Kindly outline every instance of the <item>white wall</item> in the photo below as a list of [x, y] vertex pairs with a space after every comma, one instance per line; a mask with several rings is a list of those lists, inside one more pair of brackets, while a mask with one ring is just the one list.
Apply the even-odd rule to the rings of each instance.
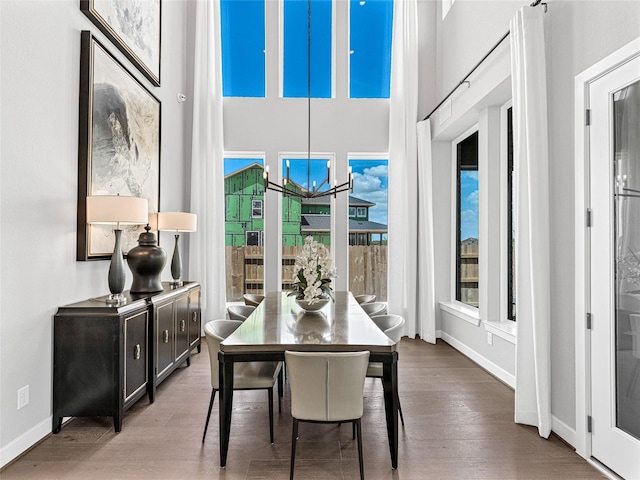
[[[75, 258], [78, 144], [78, 111], [80, 30], [90, 30], [117, 57], [162, 101], [161, 164], [161, 210], [185, 209], [184, 163], [185, 131], [183, 127], [185, 105], [176, 103], [176, 94], [187, 90], [185, 70], [186, 4], [183, 0], [163, 1], [162, 88], [152, 87], [80, 11], [77, 0], [39, 1], [1, 0], [0, 5], [0, 104], [1, 108], [0, 195], [0, 280], [2, 300], [0, 304], [0, 466], [6, 463], [51, 431], [52, 397], [52, 318], [58, 306], [107, 293], [107, 261], [77, 262]], [[30, 404], [17, 411], [17, 389], [30, 385]], [[165, 248], [172, 249], [171, 238], [164, 236], [161, 241]], [[125, 289], [132, 279], [129, 273]]]
[[[554, 430], [565, 429], [561, 433], [569, 442], [576, 422], [575, 416], [574, 259], [574, 217], [583, 213], [574, 211], [574, 145], [573, 92], [575, 75], [640, 35], [640, 2], [611, 0], [550, 0], [545, 18], [545, 32], [547, 44], [547, 71], [549, 98], [551, 229], [552, 294], [551, 298], [552, 412], [554, 416]], [[518, 0], [487, 1], [457, 0], [443, 22], [438, 14], [438, 45], [437, 54], [438, 76], [438, 101], [455, 86], [509, 28], [509, 22], [516, 10], [531, 2]], [[513, 347], [494, 337], [494, 347], [487, 349], [484, 329], [477, 328], [442, 314], [442, 333], [468, 348], [470, 355], [490, 361], [507, 372], [514, 372]], [[446, 215], [435, 211], [437, 229], [450, 229]], [[435, 244], [445, 252], [450, 245]], [[446, 262], [442, 261], [437, 268], [446, 269]], [[443, 234], [439, 239], [448, 243], [449, 239]], [[441, 153], [439, 161], [447, 156]]]

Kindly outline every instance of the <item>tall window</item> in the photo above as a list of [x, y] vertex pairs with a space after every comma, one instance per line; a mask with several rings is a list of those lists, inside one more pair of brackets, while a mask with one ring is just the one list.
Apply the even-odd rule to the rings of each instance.
[[456, 277], [456, 300], [472, 306], [477, 307], [479, 298], [478, 281], [479, 281], [478, 268], [478, 136], [476, 132], [457, 144], [457, 200]]
[[265, 97], [265, 0], [220, 0], [221, 30], [221, 42], [223, 89], [223, 96], [254, 97]]
[[391, 52], [393, 16], [393, 0], [350, 0], [350, 35], [349, 39], [350, 77], [350, 98], [389, 98], [390, 92]]
[[[293, 265], [306, 236], [311, 236], [318, 242], [330, 248], [331, 238], [331, 205], [329, 196], [310, 199], [304, 199], [289, 195], [284, 195], [282, 201], [282, 289], [289, 289], [293, 279]], [[330, 159], [326, 158], [314, 158], [310, 160], [298, 158], [283, 158], [282, 163], [282, 169], [284, 176], [288, 176], [292, 182], [287, 188], [299, 191], [315, 190], [324, 191], [329, 190], [327, 163]]]
[[514, 223], [515, 213], [514, 165], [513, 148], [513, 131], [512, 106], [507, 111], [507, 200], [508, 204], [507, 209], [507, 273], [507, 318], [511, 320], [516, 320], [515, 271], [515, 221]]
[[352, 170], [354, 178], [354, 185], [353, 192], [349, 197], [349, 208], [355, 208], [357, 217], [349, 219], [349, 290], [354, 294], [375, 294], [378, 301], [387, 301], [387, 270], [388, 198], [388, 159], [349, 159], [349, 165]]
[[[283, 97], [305, 97], [309, 96], [308, 83], [308, 61], [309, 55], [308, 40], [309, 36], [308, 21], [308, 2], [300, 0], [284, 0], [283, 64], [284, 68], [283, 77]], [[311, 22], [310, 29], [311, 49], [311, 83], [310, 96], [316, 98], [332, 98], [332, 0], [311, 0]]]
[[240, 301], [244, 293], [264, 293], [264, 252], [263, 241], [264, 229], [263, 206], [264, 193], [263, 182], [263, 158], [225, 158], [224, 164], [225, 182], [225, 244], [227, 287], [227, 301]]

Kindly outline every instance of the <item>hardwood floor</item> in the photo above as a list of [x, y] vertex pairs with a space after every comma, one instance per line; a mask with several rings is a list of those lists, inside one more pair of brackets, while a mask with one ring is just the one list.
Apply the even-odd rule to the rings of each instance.
[[[365, 475], [366, 479], [583, 479], [604, 477], [554, 435], [548, 440], [540, 438], [535, 428], [513, 424], [513, 392], [441, 340], [435, 345], [404, 338], [400, 345], [399, 369], [400, 392], [406, 427], [400, 431], [399, 469], [391, 470], [384, 415], [381, 382], [376, 379], [367, 379], [365, 386], [365, 409], [363, 424]], [[159, 386], [154, 404], [143, 398], [125, 414], [121, 433], [115, 435], [111, 418], [78, 418], [64, 425], [59, 434], [50, 436], [0, 472], [2, 480], [25, 479], [189, 479], [198, 478], [231, 480], [288, 479], [290, 451], [291, 420], [288, 393], [286, 389], [282, 413], [278, 414], [275, 400], [275, 444], [269, 444], [267, 402], [265, 391], [240, 391], [235, 393], [230, 446], [226, 469], [219, 468], [217, 396], [205, 444], [201, 440], [211, 390], [208, 355], [205, 343], [202, 353], [193, 355], [191, 366], [180, 368]], [[356, 443], [351, 439], [351, 425], [301, 424], [296, 460], [296, 479], [359, 479]]]

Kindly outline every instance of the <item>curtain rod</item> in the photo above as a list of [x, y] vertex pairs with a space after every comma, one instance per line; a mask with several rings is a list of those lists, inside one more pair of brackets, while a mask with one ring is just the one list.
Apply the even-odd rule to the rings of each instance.
[[[475, 71], [501, 44], [509, 35], [511, 31], [507, 31], [493, 47], [482, 58], [469, 72], [444, 98], [423, 120], [429, 119], [438, 109], [441, 106], [449, 99], [462, 84], [468, 83], [468, 79]], [[540, 0], [536, 0], [528, 6], [535, 7], [539, 5], [543, 5], [546, 13], [547, 4]]]

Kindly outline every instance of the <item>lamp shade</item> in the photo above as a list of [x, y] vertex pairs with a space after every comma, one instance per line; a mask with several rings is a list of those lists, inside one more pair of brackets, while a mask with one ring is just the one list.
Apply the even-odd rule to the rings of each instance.
[[182, 212], [158, 212], [158, 230], [164, 231], [187, 232], [195, 232], [197, 229], [197, 215], [192, 213]]
[[148, 200], [144, 198], [115, 195], [98, 195], [96, 196], [87, 196], [86, 201], [87, 223], [92, 224], [111, 224], [115, 223], [126, 224], [146, 224], [148, 221]]

